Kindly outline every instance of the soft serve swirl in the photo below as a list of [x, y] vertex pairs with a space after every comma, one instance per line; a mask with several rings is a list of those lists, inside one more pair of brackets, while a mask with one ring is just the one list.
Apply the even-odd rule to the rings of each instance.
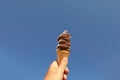
[[67, 34], [67, 30], [66, 30], [61, 34], [59, 35], [57, 39], [58, 41], [57, 50], [65, 50], [70, 51], [70, 45], [71, 47], [70, 40], [71, 36], [68, 32]]

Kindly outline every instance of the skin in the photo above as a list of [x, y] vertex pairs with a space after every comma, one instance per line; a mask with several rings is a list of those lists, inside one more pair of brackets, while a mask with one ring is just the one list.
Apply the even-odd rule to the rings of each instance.
[[45, 80], [67, 80], [67, 76], [69, 72], [68, 68], [67, 67], [68, 62], [68, 58], [64, 57], [62, 60], [60, 65], [57, 64], [57, 61], [53, 61], [50, 66], [48, 70], [44, 79]]

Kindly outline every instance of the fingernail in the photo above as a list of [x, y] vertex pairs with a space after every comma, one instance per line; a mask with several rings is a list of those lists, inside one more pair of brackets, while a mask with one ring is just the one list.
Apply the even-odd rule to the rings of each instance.
[[65, 57], [63, 58], [64, 62], [67, 62], [68, 60], [69, 59]]

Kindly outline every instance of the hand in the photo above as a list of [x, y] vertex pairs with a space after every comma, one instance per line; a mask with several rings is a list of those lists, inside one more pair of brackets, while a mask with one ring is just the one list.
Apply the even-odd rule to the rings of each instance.
[[68, 58], [64, 57], [62, 60], [60, 65], [57, 64], [57, 61], [53, 61], [49, 68], [47, 73], [44, 79], [45, 80], [67, 80], [67, 76], [69, 72], [69, 71], [67, 67], [68, 62]]

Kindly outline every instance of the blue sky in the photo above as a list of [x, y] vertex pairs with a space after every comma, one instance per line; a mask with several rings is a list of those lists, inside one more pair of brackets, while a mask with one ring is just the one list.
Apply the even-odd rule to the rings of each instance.
[[42, 80], [47, 70], [49, 65], [52, 61], [56, 59], [56, 54], [55, 50], [57, 43], [56, 37], [64, 30], [68, 29], [72, 36], [71, 43], [72, 44], [71, 53], [69, 60], [69, 64], [68, 66], [70, 70], [69, 77], [68, 75], [68, 80], [120, 80], [120, 37], [120, 1], [118, 0], [62, 0], [0, 0], [0, 80]]

